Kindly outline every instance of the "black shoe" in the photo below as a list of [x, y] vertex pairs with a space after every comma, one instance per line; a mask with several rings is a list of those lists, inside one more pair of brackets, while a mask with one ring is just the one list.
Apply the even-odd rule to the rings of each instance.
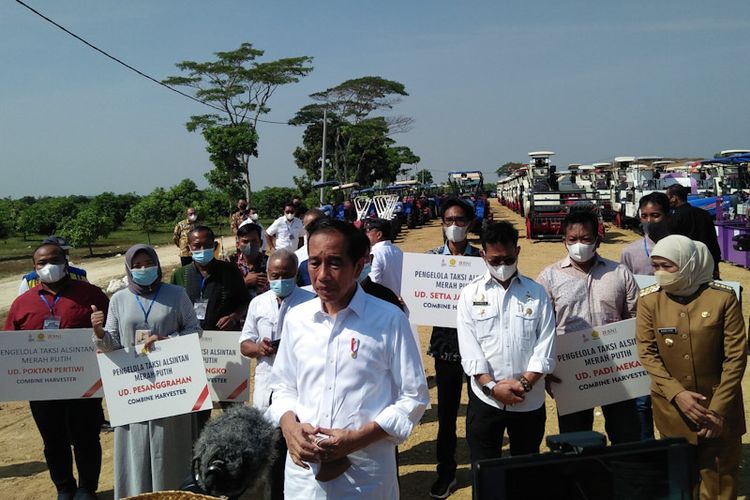
[[57, 500], [74, 500], [74, 493], [72, 492], [58, 492], [57, 496]]
[[451, 493], [451, 489], [457, 485], [455, 477], [449, 478], [439, 477], [435, 483], [432, 486], [430, 490], [430, 496], [434, 498], [443, 499], [448, 497]]
[[73, 497], [72, 495], [72, 500], [98, 500], [96, 494], [88, 489], [84, 488], [78, 488]]

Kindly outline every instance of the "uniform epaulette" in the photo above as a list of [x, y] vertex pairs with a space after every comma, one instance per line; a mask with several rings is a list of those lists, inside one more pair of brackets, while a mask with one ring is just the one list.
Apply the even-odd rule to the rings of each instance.
[[722, 291], [734, 293], [734, 289], [731, 287], [722, 283], [716, 282], [717, 281], [713, 281], [709, 283], [710, 287], [718, 290], [722, 290]]
[[651, 285], [645, 288], [640, 291], [640, 297], [645, 296], [658, 291], [660, 290], [660, 285], [656, 284]]

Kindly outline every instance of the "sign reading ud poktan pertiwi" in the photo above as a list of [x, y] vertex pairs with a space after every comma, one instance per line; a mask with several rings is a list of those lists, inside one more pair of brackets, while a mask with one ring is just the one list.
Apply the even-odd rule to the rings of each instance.
[[66, 329], [64, 330], [32, 330], [0, 332], [0, 361], [3, 375], [0, 379], [0, 401], [32, 401], [102, 397], [101, 381], [96, 361], [96, 350], [92, 340], [92, 329]]
[[553, 383], [551, 387], [553, 391], [558, 413], [564, 415], [599, 406], [618, 402], [650, 394], [650, 378], [641, 363], [638, 355], [635, 336], [635, 319], [630, 319], [582, 331], [556, 336], [556, 358], [557, 364], [554, 375], [561, 379], [561, 383]]
[[486, 273], [487, 269], [483, 259], [476, 257], [412, 253], [404, 253], [401, 295], [409, 310], [409, 320], [412, 324], [455, 328], [457, 305], [461, 289], [474, 279]]
[[239, 338], [241, 331], [203, 331], [200, 340], [201, 349], [212, 400], [217, 401], [249, 401], [249, 386], [250, 360], [241, 355], [240, 350]]
[[153, 351], [145, 353], [139, 349], [122, 349], [97, 355], [111, 425], [118, 426], [213, 408], [199, 340], [197, 333], [155, 342]]

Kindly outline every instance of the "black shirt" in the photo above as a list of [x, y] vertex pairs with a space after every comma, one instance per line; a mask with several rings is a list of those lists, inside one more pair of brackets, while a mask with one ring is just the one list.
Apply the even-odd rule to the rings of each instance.
[[714, 222], [709, 213], [705, 210], [686, 203], [674, 209], [670, 222], [670, 230], [672, 234], [678, 234], [686, 236], [693, 240], [702, 242], [706, 245], [714, 260], [716, 267], [721, 259], [721, 251], [718, 242]]
[[396, 306], [403, 311], [403, 307], [397, 295], [390, 289], [378, 283], [372, 281], [368, 275], [360, 284], [365, 293], [390, 303]]
[[[193, 262], [176, 270], [171, 280], [172, 284], [183, 286], [186, 290], [191, 302], [195, 303], [202, 297], [207, 300], [205, 319], [200, 321], [201, 327], [206, 330], [218, 330], [216, 323], [219, 319], [232, 313], [241, 307], [246, 308], [249, 302], [249, 298], [242, 275], [238, 268], [232, 263], [214, 259], [209, 264], [207, 269], [208, 273], [202, 283], [202, 277]], [[234, 330], [241, 330], [242, 324], [240, 320], [229, 329]]]

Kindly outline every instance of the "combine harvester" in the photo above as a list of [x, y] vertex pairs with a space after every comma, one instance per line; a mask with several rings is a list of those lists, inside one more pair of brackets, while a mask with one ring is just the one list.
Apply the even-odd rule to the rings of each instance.
[[483, 175], [481, 171], [450, 171], [448, 174], [448, 182], [452, 189], [454, 195], [468, 202], [474, 207], [475, 213], [475, 221], [472, 228], [473, 232], [481, 235], [484, 230], [493, 220], [493, 215], [489, 206], [489, 200], [484, 188]]
[[567, 214], [575, 210], [586, 210], [595, 212], [599, 217], [599, 235], [603, 237], [604, 229], [595, 192], [587, 192], [576, 184], [577, 169], [556, 173], [556, 167], [552, 165], [550, 158], [556, 153], [549, 151], [539, 151], [528, 153], [531, 159], [523, 177], [521, 177], [522, 214], [525, 214], [527, 239], [557, 239], [562, 238], [561, 223]]

